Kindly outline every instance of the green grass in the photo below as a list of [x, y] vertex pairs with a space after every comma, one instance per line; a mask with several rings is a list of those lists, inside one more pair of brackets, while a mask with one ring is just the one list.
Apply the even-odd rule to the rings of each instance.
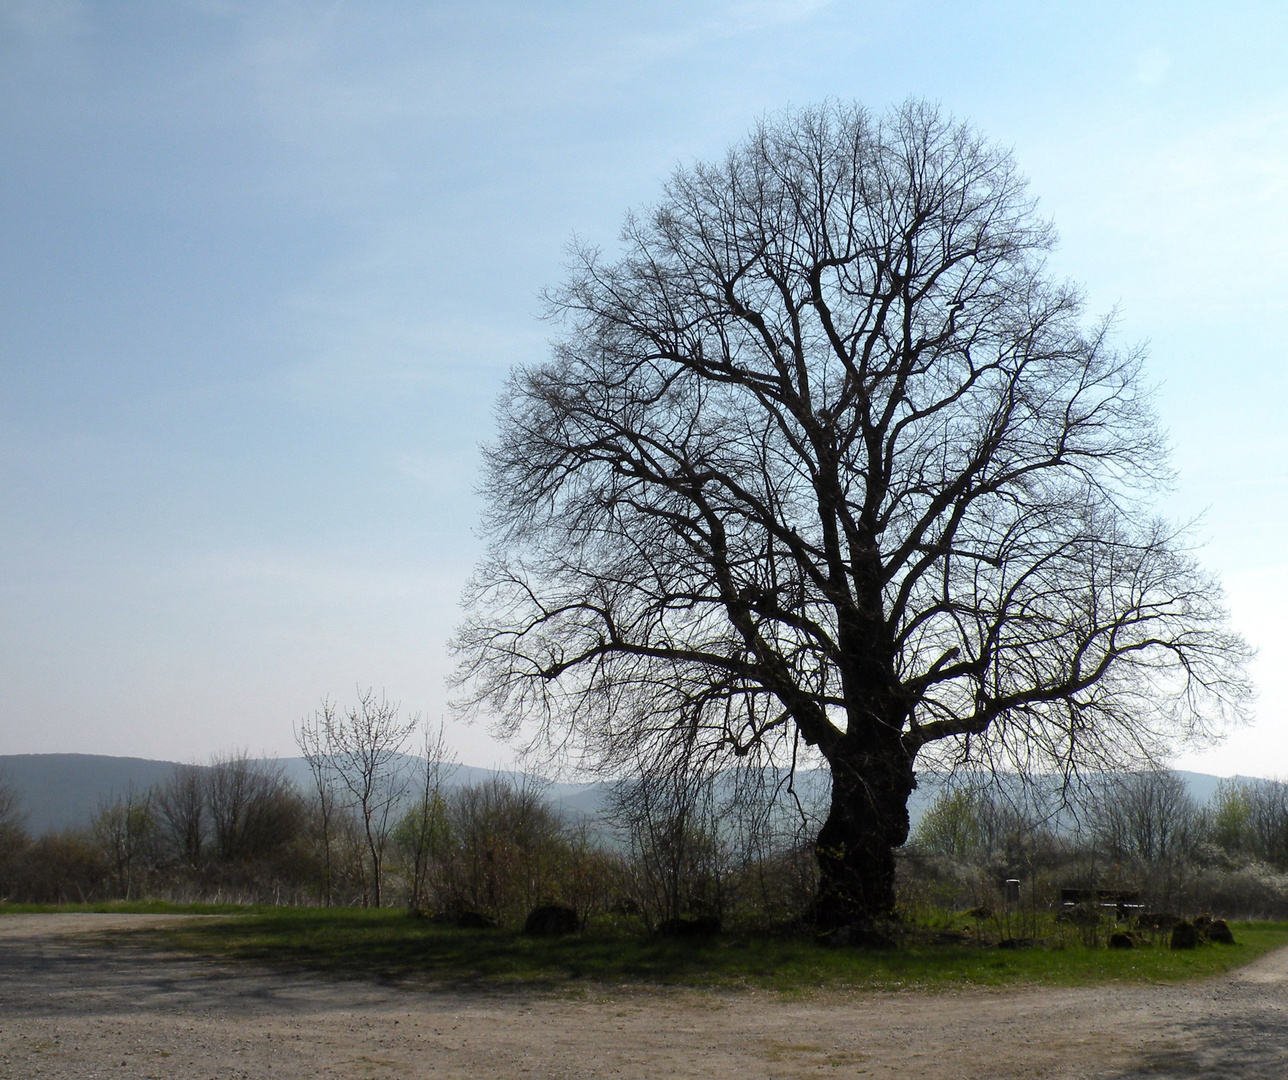
[[343, 977], [498, 988], [523, 986], [556, 989], [622, 984], [719, 988], [756, 988], [792, 993], [845, 988], [941, 990], [967, 986], [998, 987], [1017, 985], [1077, 986], [1115, 982], [1172, 982], [1207, 977], [1238, 967], [1288, 943], [1288, 924], [1233, 923], [1237, 946], [1204, 946], [1189, 953], [1156, 947], [1125, 951], [1071, 945], [1007, 950], [964, 944], [906, 944], [891, 950], [828, 949], [808, 939], [730, 933], [705, 942], [658, 939], [607, 925], [563, 939], [532, 939], [508, 930], [463, 930], [413, 921], [397, 910], [275, 908], [237, 917], [136, 933], [180, 951]]

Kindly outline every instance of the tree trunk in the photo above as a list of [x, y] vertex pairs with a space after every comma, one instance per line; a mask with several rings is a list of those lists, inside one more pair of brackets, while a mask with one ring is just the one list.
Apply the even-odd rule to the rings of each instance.
[[905, 843], [909, 832], [908, 799], [916, 784], [911, 760], [897, 743], [877, 753], [859, 751], [843, 743], [831, 759], [832, 789], [830, 811], [815, 843], [820, 875], [814, 919], [823, 930], [852, 925], [866, 926], [893, 916], [895, 905], [895, 849]]

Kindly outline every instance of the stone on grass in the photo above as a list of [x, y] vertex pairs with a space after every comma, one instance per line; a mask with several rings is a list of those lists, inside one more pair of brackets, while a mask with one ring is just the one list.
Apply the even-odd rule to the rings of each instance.
[[528, 936], [558, 936], [576, 933], [580, 928], [580, 921], [575, 910], [565, 905], [555, 904], [538, 906], [530, 912], [525, 921], [523, 933]]
[[1192, 923], [1182, 920], [1172, 928], [1170, 947], [1175, 950], [1196, 948], [1200, 942], [1201, 936], [1197, 927]]
[[1000, 949], [1009, 950], [1019, 950], [1031, 948], [1036, 945], [1036, 940], [1030, 937], [1021, 937], [1019, 938], [1008, 938], [998, 941], [996, 947]]
[[873, 920], [868, 922], [841, 926], [824, 932], [818, 935], [816, 940], [821, 944], [837, 947], [851, 947], [875, 949], [891, 949], [897, 947], [903, 929], [896, 920]]
[[1218, 944], [1231, 945], [1237, 944], [1227, 922], [1223, 919], [1215, 919], [1208, 926], [1204, 935], [1209, 942]]

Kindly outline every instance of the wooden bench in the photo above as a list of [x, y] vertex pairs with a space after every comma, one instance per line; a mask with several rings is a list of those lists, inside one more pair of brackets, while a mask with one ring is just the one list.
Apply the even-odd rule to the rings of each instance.
[[1083, 905], [1093, 905], [1101, 907], [1114, 907], [1119, 920], [1142, 913], [1145, 909], [1138, 890], [1097, 888], [1061, 888], [1061, 906], [1067, 908]]

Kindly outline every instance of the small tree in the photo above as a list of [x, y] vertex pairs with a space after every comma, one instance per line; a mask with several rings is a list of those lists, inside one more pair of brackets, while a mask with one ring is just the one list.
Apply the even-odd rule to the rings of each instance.
[[26, 837], [25, 818], [20, 795], [8, 777], [0, 772], [0, 855], [9, 850], [24, 845]]
[[322, 897], [324, 905], [329, 907], [332, 903], [334, 880], [334, 850], [336, 827], [336, 773], [329, 756], [328, 732], [335, 723], [334, 707], [326, 700], [322, 709], [301, 720], [294, 730], [296, 742], [308, 767], [312, 786], [313, 806], [323, 859]]
[[964, 862], [987, 852], [988, 840], [977, 793], [967, 788], [949, 786], [941, 790], [923, 816], [912, 837], [914, 847], [927, 853], [944, 856]]
[[102, 800], [90, 831], [114, 872], [119, 896], [126, 900], [131, 899], [141, 874], [148, 867], [155, 838], [155, 821], [150, 791], [141, 795], [130, 786], [125, 795], [110, 801]]
[[1205, 831], [1213, 842], [1230, 854], [1242, 854], [1247, 852], [1251, 838], [1252, 799], [1249, 785], [1236, 779], [1221, 780], [1205, 811]]
[[204, 769], [194, 765], [178, 765], [166, 780], [154, 792], [153, 800], [158, 826], [164, 841], [176, 859], [191, 870], [198, 870], [202, 865], [207, 837], [207, 785]]
[[363, 903], [381, 907], [385, 853], [396, 818], [396, 810], [407, 789], [408, 779], [404, 758], [410, 738], [420, 722], [419, 714], [400, 718], [400, 704], [389, 702], [383, 693], [378, 699], [371, 689], [359, 691], [357, 704], [341, 715], [329, 700], [323, 702], [320, 718], [326, 761], [360, 817], [370, 867], [370, 894], [364, 889]]
[[1188, 873], [1188, 863], [1200, 838], [1200, 814], [1183, 777], [1171, 770], [1153, 769], [1109, 776], [1093, 799], [1090, 818], [1091, 829], [1097, 852], [1108, 855], [1121, 872], [1129, 874], [1135, 886], [1146, 888], [1155, 902], [1166, 906], [1175, 903]]
[[27, 847], [29, 840], [25, 827], [25, 818], [18, 793], [6, 776], [0, 772], [0, 897], [7, 895], [14, 888], [20, 857]]
[[292, 844], [300, 832], [302, 811], [298, 795], [288, 781], [280, 764], [251, 758], [243, 751], [213, 761], [204, 774], [215, 855], [226, 864], [245, 864], [270, 859]]
[[398, 823], [393, 835], [394, 848], [399, 854], [408, 889], [408, 907], [413, 911], [423, 910], [427, 906], [431, 871], [447, 857], [450, 835], [447, 806], [443, 798], [443, 785], [454, 764], [450, 760], [444, 728], [441, 723], [435, 732], [427, 728], [424, 736], [423, 759], [419, 764], [420, 781], [415, 802]]
[[729, 898], [747, 917], [762, 924], [780, 924], [799, 921], [809, 912], [817, 882], [817, 868], [811, 845], [822, 817], [822, 786], [810, 783], [803, 792], [796, 786], [797, 778], [790, 769], [727, 770], [718, 777], [722, 792], [719, 809], [720, 838], [729, 867]]
[[450, 908], [481, 911], [502, 919], [521, 919], [536, 903], [564, 899], [560, 872], [567, 849], [562, 822], [529, 778], [495, 775], [481, 783], [464, 786], [453, 793], [449, 803], [451, 855], [445, 870], [445, 898]]
[[713, 774], [695, 763], [685, 762], [667, 768], [650, 770], [618, 783], [612, 793], [608, 815], [625, 835], [630, 851], [629, 864], [634, 896], [649, 923], [678, 919], [689, 913], [723, 914], [724, 856], [722, 839], [719, 833]]

